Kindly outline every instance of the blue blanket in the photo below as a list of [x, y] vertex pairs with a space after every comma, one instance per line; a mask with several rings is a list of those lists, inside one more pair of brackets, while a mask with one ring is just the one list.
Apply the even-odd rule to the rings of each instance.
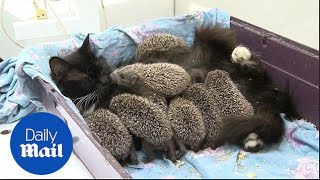
[[[285, 120], [286, 132], [282, 142], [266, 149], [258, 153], [251, 153], [245, 152], [237, 147], [226, 145], [213, 150], [209, 148], [196, 153], [190, 151], [178, 162], [174, 164], [169, 160], [164, 158], [164, 154], [159, 154], [159, 159], [153, 161], [147, 164], [129, 165], [124, 167], [134, 179], [152, 178], [165, 179], [207, 179], [211, 178], [218, 179], [226, 178], [239, 179], [259, 179], [263, 178], [282, 179], [286, 178], [291, 179], [319, 179], [319, 131], [313, 125], [302, 120], [291, 122]], [[138, 156], [141, 161], [145, 157], [143, 153], [139, 152]]]
[[[50, 77], [50, 69], [48, 61], [51, 56], [62, 55], [81, 46], [86, 35], [82, 34], [73, 34], [71, 39], [62, 42], [46, 43], [30, 47], [24, 49], [15, 57], [10, 58], [0, 63], [0, 123], [10, 123], [18, 120], [32, 111], [43, 109], [38, 90], [33, 80], [37, 76], [48, 82], [59, 92], [58, 88], [55, 86]], [[210, 25], [220, 24], [225, 27], [229, 27], [230, 16], [225, 12], [218, 9], [212, 9], [210, 10], [177, 17], [171, 17], [155, 19], [147, 23], [129, 27], [117, 26], [112, 27], [100, 33], [95, 33], [90, 35], [96, 55], [108, 60], [114, 65], [116, 65], [121, 62], [130, 60], [134, 57], [137, 44], [142, 41], [145, 37], [150, 36], [151, 34], [164, 32], [178, 36], [186, 40], [190, 46], [193, 41], [193, 37], [194, 27], [203, 23]]]

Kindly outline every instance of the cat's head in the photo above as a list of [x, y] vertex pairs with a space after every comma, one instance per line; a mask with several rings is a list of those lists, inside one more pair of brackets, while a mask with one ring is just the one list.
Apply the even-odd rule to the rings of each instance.
[[89, 34], [85, 39], [81, 47], [77, 49], [77, 50], [63, 56], [57, 57], [51, 57], [49, 61], [51, 72], [51, 77], [61, 92], [66, 96], [72, 99], [77, 103], [82, 99], [83, 103], [91, 104], [100, 99], [104, 96], [109, 94], [111, 89], [111, 82], [109, 76], [114, 68], [103, 59], [97, 58], [94, 53], [93, 46], [91, 48]]

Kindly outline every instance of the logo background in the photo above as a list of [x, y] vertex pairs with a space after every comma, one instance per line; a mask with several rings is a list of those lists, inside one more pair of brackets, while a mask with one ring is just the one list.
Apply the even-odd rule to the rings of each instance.
[[[21, 119], [14, 129], [11, 136], [10, 143], [11, 151], [14, 158], [17, 163], [21, 167], [25, 170], [31, 173], [40, 175], [49, 174], [54, 172], [58, 170], [64, 166], [70, 157], [72, 152], [73, 146], [73, 142], [71, 133], [66, 123], [58, 117], [52, 114], [43, 112], [36, 112], [28, 115]], [[62, 151], [63, 157], [45, 157], [41, 158], [39, 157], [35, 158], [25, 157], [25, 158], [21, 156], [21, 144], [32, 144], [34, 143], [38, 145], [38, 151], [44, 147], [52, 148], [51, 139], [50, 137], [47, 141], [36, 141], [35, 139], [31, 141], [26, 141], [26, 129], [34, 129], [35, 132], [38, 131], [44, 132], [43, 129], [48, 129], [54, 137], [54, 132], [58, 132], [53, 143], [57, 145], [54, 147], [58, 150], [57, 144], [62, 144]]]

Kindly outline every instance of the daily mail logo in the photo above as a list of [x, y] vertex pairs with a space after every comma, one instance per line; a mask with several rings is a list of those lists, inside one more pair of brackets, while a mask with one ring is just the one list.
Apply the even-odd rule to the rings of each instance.
[[31, 173], [40, 175], [49, 174], [54, 172], [62, 168], [66, 163], [70, 157], [72, 152], [73, 144], [72, 135], [65, 122], [58, 117], [52, 114], [43, 112], [39, 112], [37, 113], [33, 113], [21, 119], [14, 129], [12, 133], [10, 142], [11, 150], [13, 156], [18, 165], [25, 170]]
[[42, 131], [34, 131], [33, 129], [27, 128], [26, 131], [26, 141], [29, 142], [34, 141], [34, 140], [39, 142], [42, 141], [50, 141], [52, 145], [51, 147], [46, 147], [39, 149], [38, 145], [36, 143], [30, 144], [22, 144], [20, 145], [21, 149], [21, 156], [24, 157], [36, 157], [34, 158], [41, 157], [39, 158], [48, 157], [63, 157], [63, 150], [62, 152], [63, 145], [54, 143], [54, 141], [57, 136], [58, 132], [52, 133], [48, 129], [44, 129], [42, 133]]

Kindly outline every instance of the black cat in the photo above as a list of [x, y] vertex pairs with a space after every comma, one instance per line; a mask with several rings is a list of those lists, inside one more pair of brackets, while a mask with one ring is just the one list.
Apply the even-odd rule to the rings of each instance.
[[60, 57], [51, 57], [49, 61], [51, 72], [51, 77], [57, 86], [64, 95], [72, 99], [82, 114], [84, 115], [98, 108], [103, 107], [101, 108], [107, 107], [112, 96], [113, 95], [122, 90], [117, 85], [112, 83], [109, 77], [110, 73], [116, 68], [111, 65], [105, 59], [94, 56], [94, 47], [91, 46], [89, 35], [87, 35], [81, 47], [70, 53]]

